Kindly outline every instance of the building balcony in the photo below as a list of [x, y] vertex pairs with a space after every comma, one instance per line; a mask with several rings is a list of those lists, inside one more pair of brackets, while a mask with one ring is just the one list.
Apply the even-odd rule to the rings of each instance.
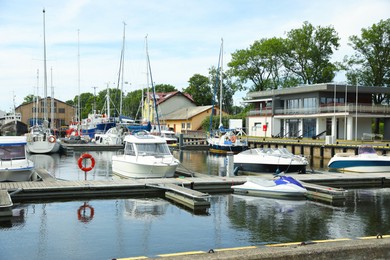
[[[346, 113], [350, 114], [354, 113], [367, 114], [385, 114], [390, 115], [390, 106], [386, 105], [376, 105], [358, 104], [350, 103], [348, 104], [335, 104], [323, 105], [319, 107], [305, 108], [296, 108], [292, 109], [280, 108], [275, 108], [275, 112], [274, 115], [300, 115], [298, 114], [307, 115], [313, 114], [332, 113]], [[259, 110], [253, 110], [249, 111], [248, 116], [272, 116], [272, 109], [261, 109]]]

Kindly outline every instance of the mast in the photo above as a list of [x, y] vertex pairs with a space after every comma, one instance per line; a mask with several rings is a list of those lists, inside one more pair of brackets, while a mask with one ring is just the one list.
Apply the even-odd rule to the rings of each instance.
[[44, 48], [44, 110], [44, 121], [47, 121], [48, 117], [47, 104], [47, 76], [46, 59], [46, 47], [45, 30], [45, 9], [43, 9], [43, 30]]
[[146, 85], [147, 97], [146, 102], [147, 100], [147, 120], [150, 121], [150, 114], [151, 116], [150, 107], [150, 101], [149, 84], [149, 58], [148, 49], [147, 34], [145, 37], [145, 41], [146, 59], [146, 77], [147, 81]]
[[123, 87], [124, 81], [123, 83], [124, 66], [124, 62], [125, 44], [125, 28], [126, 24], [127, 23], [123, 22], [123, 39], [121, 55], [120, 72], [121, 83], [120, 102], [120, 108], [119, 115], [122, 115], [123, 95]]
[[78, 28], [78, 97], [77, 114], [77, 122], [78, 120], [77, 129], [78, 127], [77, 131], [79, 134], [81, 123], [81, 117], [80, 100], [80, 49], [79, 44], [80, 40], [79, 34], [80, 30]]
[[51, 122], [50, 127], [53, 131], [54, 127], [54, 93], [53, 78], [52, 67], [51, 70], [51, 111], [50, 109], [51, 113]]
[[38, 119], [39, 113], [38, 115], [39, 107], [39, 69], [37, 69], [37, 87], [35, 99], [35, 109], [34, 114], [35, 118], [34, 121], [34, 125], [38, 125]]
[[[152, 85], [153, 103], [155, 115], [155, 119], [157, 123], [158, 129], [159, 134], [161, 134], [161, 131], [159, 119], [157, 108], [157, 103], [156, 98], [155, 87], [153, 82], [151, 66], [148, 51], [148, 50], [146, 47], [147, 53], [147, 69], [148, 67], [147, 73], [148, 71], [150, 75], [151, 87]], [[148, 95], [148, 100], [149, 98], [149, 93]], [[148, 107], [150, 107], [149, 104]], [[146, 45], [147, 47], [147, 44]]]
[[219, 118], [220, 116], [219, 128], [223, 127], [222, 126], [222, 111], [223, 89], [223, 81], [222, 83], [223, 77], [223, 43], [223, 38], [221, 38], [221, 42], [220, 59], [220, 104], [219, 111], [220, 113]]

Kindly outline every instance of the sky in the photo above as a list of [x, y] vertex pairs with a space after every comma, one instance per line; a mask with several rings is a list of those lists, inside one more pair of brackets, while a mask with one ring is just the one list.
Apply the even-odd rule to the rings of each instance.
[[[222, 37], [224, 42], [223, 69], [227, 68], [227, 64], [235, 51], [248, 48], [258, 39], [276, 37], [285, 37], [288, 31], [302, 27], [303, 22], [307, 21], [315, 26], [333, 26], [341, 39], [339, 49], [333, 54], [333, 61], [342, 61], [344, 56], [353, 54], [353, 50], [348, 44], [348, 38], [352, 35], [360, 35], [362, 28], [367, 28], [390, 17], [390, 0], [277, 0], [273, 1], [265, 0], [150, 0], [146, 1], [126, 0], [0, 0], [0, 110], [11, 112], [13, 107], [21, 104], [27, 95], [38, 95], [44, 98], [44, 35], [46, 39], [46, 52], [47, 96], [52, 96], [62, 101], [70, 100], [80, 93], [89, 92], [93, 94], [108, 88], [117, 88], [121, 53], [124, 39], [124, 80], [123, 91], [127, 93], [146, 86], [146, 37], [153, 81], [156, 84], [171, 84], [179, 90], [188, 87], [188, 81], [195, 74], [208, 75], [209, 68], [218, 65], [218, 58]], [[235, 106], [239, 104], [246, 92], [239, 92], [234, 97]], [[346, 80], [341, 72], [334, 81], [341, 82]]]

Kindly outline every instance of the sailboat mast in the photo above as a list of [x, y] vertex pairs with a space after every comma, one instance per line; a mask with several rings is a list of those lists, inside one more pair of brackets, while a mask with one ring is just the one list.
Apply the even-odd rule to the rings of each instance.
[[37, 69], [37, 84], [35, 100], [35, 110], [34, 117], [35, 115], [34, 121], [34, 125], [38, 125], [38, 119], [39, 113], [38, 115], [39, 107], [39, 69]]
[[47, 76], [46, 59], [46, 47], [45, 30], [45, 9], [43, 9], [43, 30], [44, 48], [44, 110], [44, 119], [45, 121], [48, 119], [47, 102]]
[[145, 40], [146, 58], [146, 76], [147, 84], [146, 82], [147, 100], [147, 121], [150, 121], [151, 114], [150, 109], [150, 101], [149, 84], [149, 65], [148, 48], [147, 36], [146, 34]]
[[222, 109], [223, 91], [223, 81], [222, 83], [223, 77], [223, 43], [223, 37], [221, 40], [221, 46], [220, 55], [221, 59], [220, 62], [220, 99], [219, 116], [220, 118], [219, 127], [222, 127]]
[[51, 67], [51, 111], [50, 109], [51, 113], [51, 122], [50, 127], [53, 131], [54, 127], [54, 94], [53, 77], [53, 72]]
[[126, 24], [127, 23], [123, 22], [123, 40], [121, 56], [121, 63], [120, 65], [121, 69], [120, 73], [121, 81], [120, 105], [120, 108], [119, 115], [122, 115], [123, 96], [123, 82], [124, 66], [124, 62], [125, 44], [125, 28]]
[[77, 126], [77, 130], [78, 134], [80, 132], [81, 120], [81, 116], [80, 99], [80, 49], [79, 45], [80, 39], [80, 31], [78, 28], [78, 97], [77, 114], [77, 122], [78, 120]]

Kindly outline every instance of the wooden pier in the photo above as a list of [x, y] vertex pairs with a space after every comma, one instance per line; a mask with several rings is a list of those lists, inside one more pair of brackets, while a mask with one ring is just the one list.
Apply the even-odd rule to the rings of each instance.
[[[179, 169], [177, 178], [135, 179], [93, 180], [80, 180], [76, 181], [58, 180], [54, 178], [44, 169], [37, 169], [38, 181], [18, 182], [0, 182], [0, 208], [3, 208], [3, 214], [8, 214], [13, 202], [43, 200], [51, 201], [56, 200], [71, 199], [76, 200], [85, 199], [151, 196], [164, 197], [194, 211], [207, 209], [210, 205], [209, 194], [216, 193], [232, 193], [231, 186], [246, 183], [246, 176], [235, 176], [231, 177], [213, 176]], [[373, 174], [318, 173], [308, 174], [296, 174], [292, 173], [291, 176], [302, 182], [308, 191], [307, 199], [337, 205], [344, 202], [346, 193], [345, 188], [373, 188], [390, 187], [390, 174]], [[273, 175], [269, 173], [259, 174], [263, 178], [273, 179]]]
[[7, 216], [12, 216], [12, 209], [13, 203], [11, 199], [10, 195], [7, 190], [0, 189], [0, 217]]

